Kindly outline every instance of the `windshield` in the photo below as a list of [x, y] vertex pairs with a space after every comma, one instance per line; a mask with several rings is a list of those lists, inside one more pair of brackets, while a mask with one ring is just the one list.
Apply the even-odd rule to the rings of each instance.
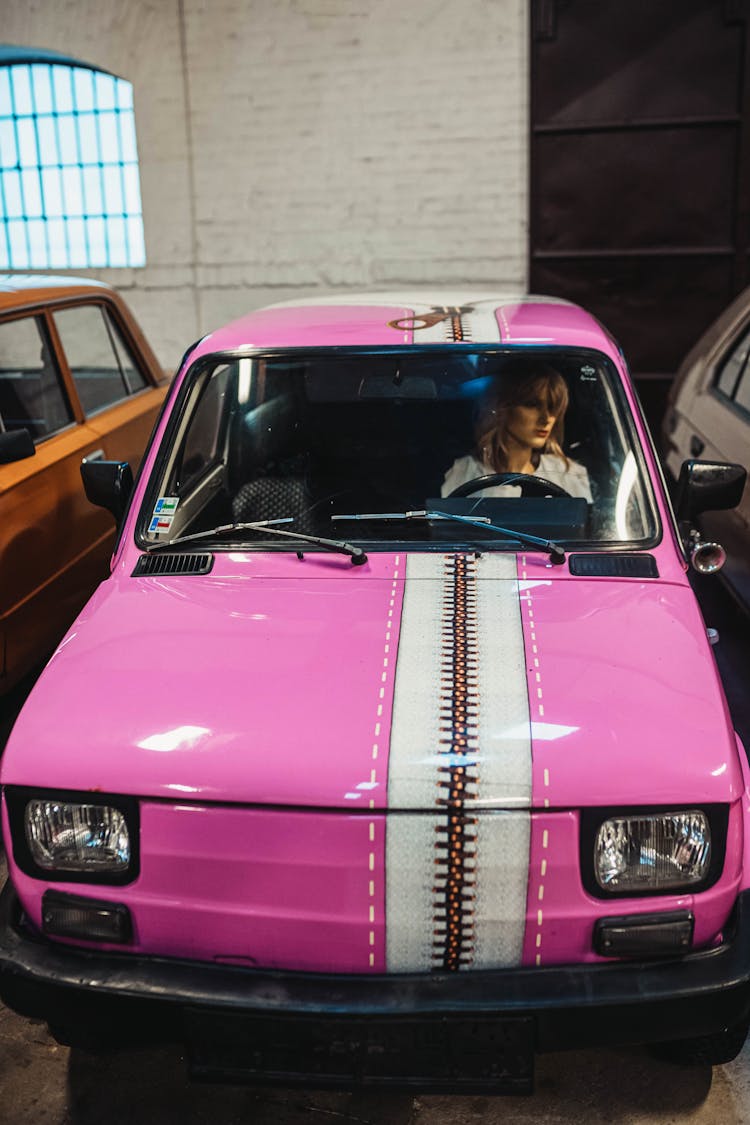
[[[202, 544], [223, 548], [240, 539], [250, 548], [290, 550], [290, 540], [250, 527], [228, 535], [226, 525], [285, 520], [284, 530], [366, 544], [370, 550], [402, 545], [508, 547], [512, 530], [573, 546], [603, 543], [646, 544], [658, 533], [657, 517], [625, 399], [609, 362], [597, 353], [569, 350], [519, 351], [461, 346], [435, 349], [333, 350], [204, 360], [189, 372], [160, 453], [138, 526], [142, 543], [152, 546], [221, 527], [215, 545], [207, 535]], [[415, 511], [472, 517], [485, 527], [450, 519], [406, 517]]]

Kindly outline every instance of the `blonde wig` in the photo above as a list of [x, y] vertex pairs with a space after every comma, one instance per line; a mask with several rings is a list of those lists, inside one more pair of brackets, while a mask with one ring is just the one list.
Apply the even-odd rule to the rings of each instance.
[[477, 457], [492, 472], [506, 472], [508, 463], [509, 422], [513, 409], [519, 406], [532, 406], [542, 401], [556, 421], [543, 448], [532, 452], [531, 459], [536, 469], [542, 454], [551, 454], [561, 459], [567, 469], [570, 463], [562, 448], [564, 436], [564, 418], [569, 400], [568, 388], [563, 376], [554, 368], [543, 362], [529, 361], [510, 365], [502, 371], [481, 406], [476, 429]]

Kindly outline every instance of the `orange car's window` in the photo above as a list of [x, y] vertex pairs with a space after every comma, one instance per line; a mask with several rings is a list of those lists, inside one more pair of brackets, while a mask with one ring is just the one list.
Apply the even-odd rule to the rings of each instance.
[[50, 435], [69, 425], [73, 419], [72, 411], [64, 392], [59, 371], [53, 360], [42, 325], [34, 316], [0, 323], [0, 420], [7, 431], [27, 428], [36, 440]]
[[106, 320], [113, 346], [131, 394], [147, 386], [147, 380], [138, 368], [131, 355], [127, 345], [115, 323], [104, 309], [103, 314]]
[[55, 321], [84, 411], [90, 415], [118, 402], [145, 385], [145, 381], [129, 354], [106, 313], [100, 306], [90, 305], [55, 311]]

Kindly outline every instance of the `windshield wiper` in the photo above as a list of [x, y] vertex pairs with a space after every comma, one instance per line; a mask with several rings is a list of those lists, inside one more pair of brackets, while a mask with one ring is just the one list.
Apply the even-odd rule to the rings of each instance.
[[331, 516], [332, 521], [339, 520], [383, 521], [388, 520], [445, 520], [458, 522], [488, 530], [494, 531], [507, 536], [513, 541], [541, 548], [548, 553], [552, 563], [559, 565], [565, 562], [565, 550], [558, 544], [529, 533], [507, 529], [492, 523], [488, 517], [471, 517], [432, 510], [416, 510], [397, 513], [368, 513], [335, 515]]
[[[350, 557], [353, 565], [362, 565], [367, 562], [367, 556], [363, 549], [347, 542], [309, 535], [295, 531], [286, 531], [274, 526], [281, 523], [293, 523], [293, 516], [273, 520], [224, 524], [212, 529], [176, 537], [171, 540], [149, 546], [146, 550], [148, 554], [170, 549], [191, 542], [248, 530], [262, 530], [271, 534], [309, 543], [328, 550], [345, 554]], [[297, 552], [302, 558], [302, 552]]]

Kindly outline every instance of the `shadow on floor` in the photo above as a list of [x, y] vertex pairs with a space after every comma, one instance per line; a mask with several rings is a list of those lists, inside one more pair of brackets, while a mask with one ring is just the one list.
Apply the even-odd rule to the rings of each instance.
[[68, 1103], [71, 1125], [99, 1125], [105, 1117], [110, 1125], [150, 1121], [165, 1125], [228, 1125], [246, 1121], [256, 1125], [290, 1125], [314, 1121], [366, 1122], [375, 1125], [454, 1125], [473, 1122], [575, 1122], [579, 1125], [616, 1121], [725, 1122], [741, 1121], [741, 1106], [721, 1098], [722, 1083], [717, 1093], [717, 1104], [710, 1107], [712, 1070], [671, 1066], [650, 1057], [646, 1050], [580, 1051], [539, 1057], [535, 1095], [529, 1098], [429, 1096], [387, 1092], [340, 1093], [252, 1087], [206, 1086], [188, 1081], [179, 1049], [136, 1050], [111, 1056], [95, 1056], [72, 1050], [68, 1073]]

